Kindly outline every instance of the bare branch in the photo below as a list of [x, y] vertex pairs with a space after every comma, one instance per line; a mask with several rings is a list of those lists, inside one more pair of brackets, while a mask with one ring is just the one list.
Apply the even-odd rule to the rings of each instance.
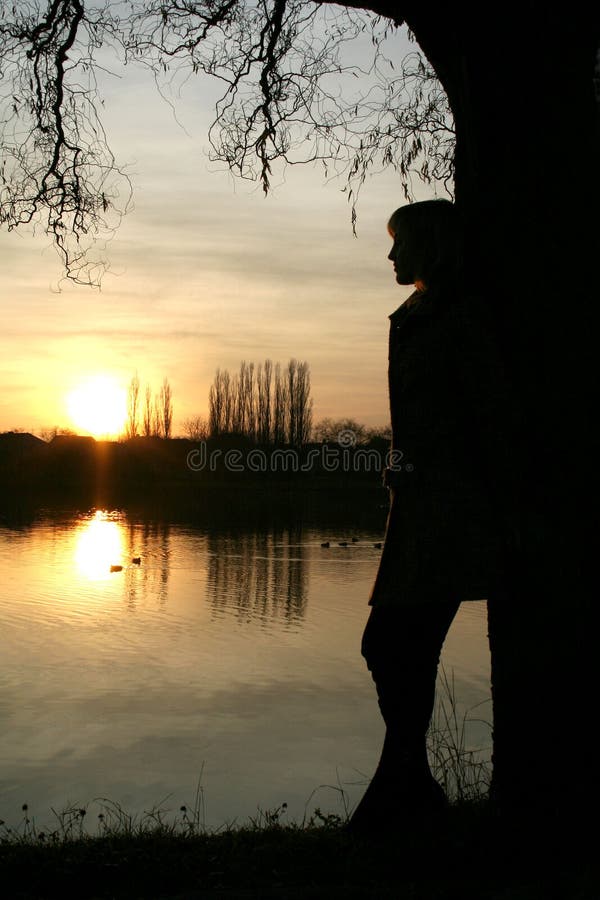
[[[396, 66], [393, 59], [396, 27], [389, 19], [351, 8], [293, 0], [96, 0], [27, 0], [0, 7], [0, 143], [4, 152], [0, 172], [0, 222], [10, 229], [25, 225], [44, 229], [54, 240], [69, 278], [87, 284], [98, 283], [105, 264], [100, 250], [128, 208], [131, 184], [115, 164], [98, 113], [100, 106], [96, 77], [106, 45], [119, 50], [125, 63], [134, 61], [150, 69], [156, 79], [204, 72], [219, 80], [224, 88], [209, 135], [213, 160], [225, 163], [236, 176], [260, 182], [266, 195], [270, 188], [275, 166], [321, 161], [327, 177], [344, 177], [354, 224], [357, 198], [366, 177], [390, 165], [397, 170], [407, 199], [412, 196], [412, 178], [442, 182], [450, 192], [453, 170], [453, 125], [446, 98], [429, 65], [416, 50]], [[363, 63], [357, 64], [355, 46], [360, 45]]]
[[[308, 3], [303, 0], [259, 0], [224, 4], [206, 2], [198, 3], [147, 3], [130, 20], [126, 53], [141, 58], [157, 75], [169, 73], [175, 64], [193, 73], [204, 72], [222, 81], [225, 87], [210, 132], [212, 160], [225, 163], [240, 178], [260, 181], [265, 193], [269, 191], [274, 163], [293, 164], [322, 161], [328, 174], [345, 177], [354, 219], [356, 198], [367, 176], [388, 166], [397, 168], [406, 198], [412, 197], [412, 179], [415, 175], [426, 182], [440, 181], [450, 193], [453, 171], [454, 134], [451, 114], [443, 91], [426, 59], [417, 50], [394, 66], [388, 47], [397, 29], [389, 20], [360, 9]], [[371, 45], [371, 59], [358, 66], [353, 48], [358, 42]]]
[[108, 239], [127, 208], [130, 196], [129, 180], [117, 169], [98, 115], [98, 101], [94, 67], [97, 63], [95, 56], [102, 45], [102, 34], [109, 22], [106, 9], [98, 22], [86, 17], [83, 0], [52, 0], [43, 14], [40, 2], [23, 2], [2, 7], [0, 14], [0, 140], [3, 156], [0, 172], [0, 223], [11, 229], [25, 225], [42, 228], [51, 235], [62, 258], [67, 277], [78, 282], [90, 284], [98, 283], [102, 271], [101, 242]]

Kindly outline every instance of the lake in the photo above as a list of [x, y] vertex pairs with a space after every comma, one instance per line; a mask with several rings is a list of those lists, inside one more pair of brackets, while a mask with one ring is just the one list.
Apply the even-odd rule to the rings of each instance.
[[[253, 527], [160, 522], [116, 510], [38, 515], [31, 524], [0, 527], [0, 717], [0, 820], [18, 825], [25, 802], [40, 828], [53, 822], [52, 808], [87, 807], [93, 816], [95, 798], [107, 798], [136, 815], [159, 805], [171, 816], [184, 804], [192, 807], [199, 782], [202, 789], [204, 822], [212, 829], [287, 804], [286, 820], [300, 820], [315, 808], [338, 814], [358, 801], [377, 762], [384, 733], [370, 676], [360, 655], [360, 638], [368, 613], [367, 601], [381, 551], [373, 545], [382, 539], [382, 528], [346, 528], [318, 523]], [[461, 710], [475, 708], [468, 738], [475, 747], [490, 748], [490, 728], [478, 719], [491, 719], [486, 612], [484, 602], [463, 604], [446, 642], [441, 663], [453, 679]]]

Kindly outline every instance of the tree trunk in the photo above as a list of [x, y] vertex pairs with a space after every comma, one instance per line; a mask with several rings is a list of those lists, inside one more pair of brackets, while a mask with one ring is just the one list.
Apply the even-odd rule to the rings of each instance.
[[376, 11], [398, 20], [401, 12], [443, 82], [454, 113], [457, 132], [456, 201], [464, 219], [466, 284], [476, 297], [491, 305], [498, 336], [514, 386], [520, 432], [510, 435], [517, 472], [497, 471], [500, 488], [511, 501], [520, 539], [519, 569], [513, 573], [511, 595], [492, 606], [490, 621], [494, 715], [494, 768], [492, 796], [501, 808], [537, 811], [556, 823], [556, 812], [571, 829], [596, 792], [588, 725], [595, 713], [596, 673], [592, 671], [596, 650], [592, 591], [596, 578], [590, 567], [596, 551], [597, 441], [592, 431], [597, 405], [597, 343], [600, 337], [598, 284], [599, 130], [593, 79], [599, 18], [578, 5], [561, 16], [542, 4], [504, 4], [493, 20], [459, 4], [396, 4], [383, 2]]

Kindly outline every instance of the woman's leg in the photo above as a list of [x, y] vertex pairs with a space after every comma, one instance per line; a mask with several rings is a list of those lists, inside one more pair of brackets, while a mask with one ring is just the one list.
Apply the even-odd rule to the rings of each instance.
[[426, 735], [433, 710], [438, 663], [446, 635], [460, 604], [453, 600], [405, 608], [374, 607], [363, 634], [362, 651], [376, 686], [380, 709], [386, 725], [386, 733], [380, 761], [370, 785], [352, 817], [351, 827], [368, 829], [387, 826], [407, 813], [426, 812], [446, 805], [446, 799], [442, 789], [432, 776], [427, 758]]

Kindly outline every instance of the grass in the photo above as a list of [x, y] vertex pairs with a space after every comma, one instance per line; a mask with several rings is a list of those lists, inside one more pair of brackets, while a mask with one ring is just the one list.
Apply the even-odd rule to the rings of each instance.
[[136, 820], [117, 807], [110, 807], [98, 835], [89, 835], [81, 822], [87, 818], [75, 809], [64, 813], [56, 836], [25, 835], [0, 843], [0, 880], [6, 900], [46, 900], [78, 898], [123, 900], [221, 898], [309, 898], [314, 897], [437, 900], [597, 900], [597, 873], [589, 860], [558, 852], [556, 847], [535, 847], [525, 832], [501, 829], [484, 804], [466, 803], [453, 805], [446, 828], [430, 832], [424, 824], [408, 832], [384, 835], [375, 840], [354, 837], [339, 827], [339, 822], [327, 815], [302, 825], [281, 823], [283, 809], [266, 811], [245, 827], [224, 829], [211, 834], [194, 827], [189, 811], [183, 812], [178, 826], [163, 823], [152, 815]]
[[272, 810], [261, 810], [243, 826], [226, 825], [210, 833], [204, 822], [204, 793], [200, 779], [192, 806], [181, 806], [174, 818], [163, 803], [140, 815], [132, 815], [109, 799], [96, 801], [100, 810], [94, 818], [89, 807], [72, 806], [54, 814], [52, 827], [40, 830], [27, 804], [22, 807], [22, 820], [14, 829], [0, 822], [0, 883], [8, 900], [44, 900], [78, 898], [125, 900], [257, 897], [297, 898], [328, 897], [426, 900], [597, 900], [597, 873], [587, 857], [554, 841], [538, 822], [498, 819], [486, 801], [491, 772], [483, 753], [468, 748], [469, 713], [460, 715], [452, 681], [442, 673], [441, 690], [428, 740], [433, 770], [453, 801], [444, 827], [433, 828], [426, 822], [372, 839], [356, 837], [342, 828], [350, 814], [344, 789], [337, 785], [345, 812], [341, 815], [316, 809], [299, 823], [287, 821], [286, 803]]
[[432, 771], [452, 803], [479, 802], [487, 797], [491, 785], [492, 771], [489, 755], [490, 748], [471, 749], [468, 737], [471, 726], [476, 722], [484, 725], [489, 734], [491, 743], [492, 724], [487, 720], [473, 717], [473, 712], [483, 704], [462, 712], [457, 701], [453, 673], [449, 676], [442, 666], [439, 674], [437, 699], [428, 735], [428, 752]]

